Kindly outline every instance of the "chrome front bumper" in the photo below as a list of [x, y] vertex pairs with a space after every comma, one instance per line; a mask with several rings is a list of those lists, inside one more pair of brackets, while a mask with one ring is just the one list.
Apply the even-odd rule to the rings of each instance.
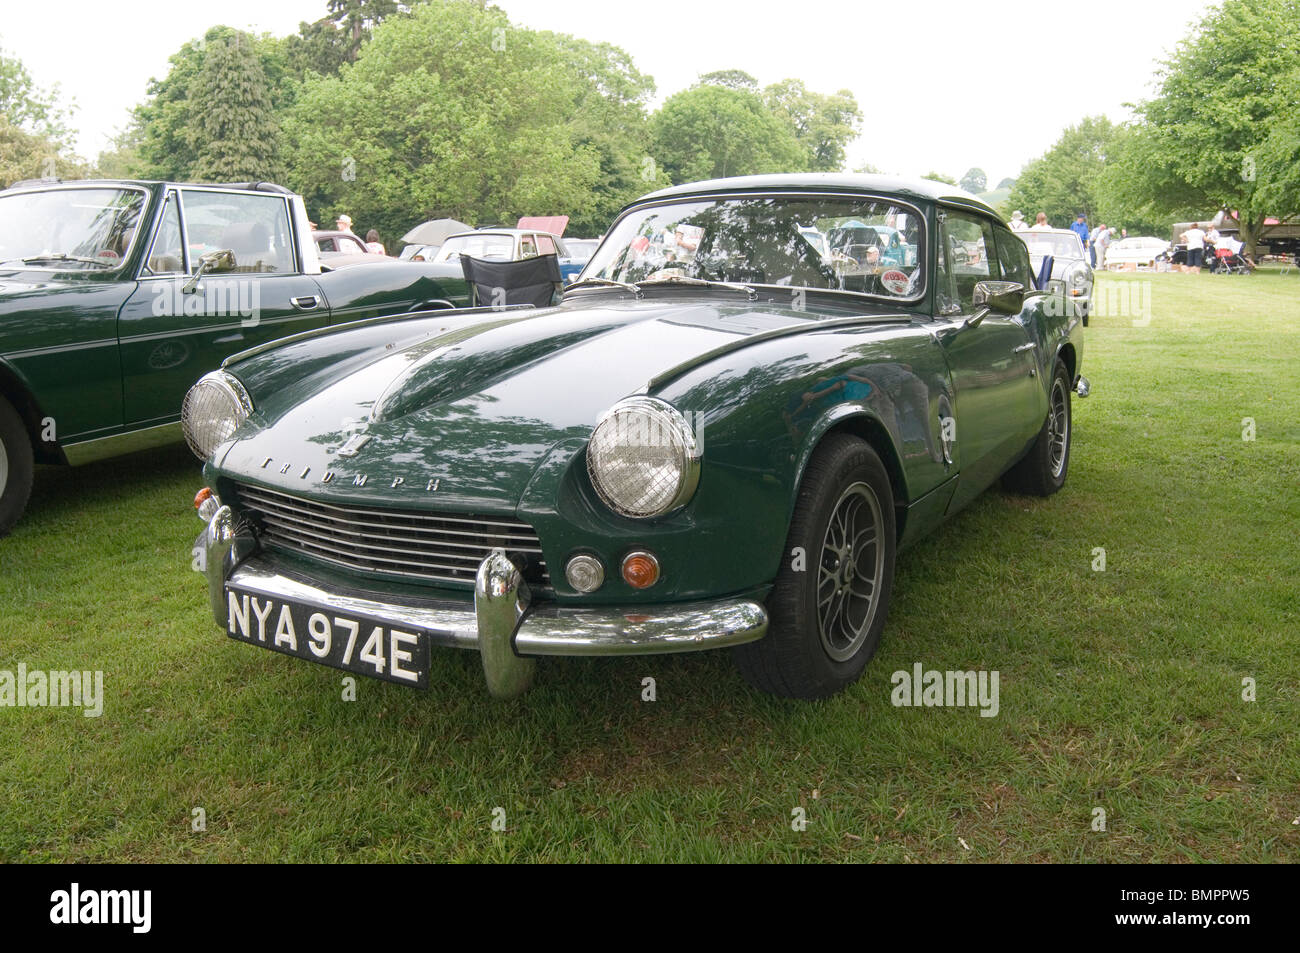
[[529, 589], [515, 566], [500, 549], [489, 554], [478, 567], [473, 605], [418, 606], [397, 604], [337, 593], [278, 572], [272, 563], [252, 556], [257, 545], [251, 537], [237, 534], [233, 512], [224, 505], [212, 516], [202, 537], [205, 572], [214, 619], [224, 630], [229, 626], [226, 583], [272, 598], [366, 616], [414, 627], [428, 634], [432, 645], [479, 650], [489, 693], [498, 698], [513, 698], [531, 686], [537, 656], [583, 656], [661, 654], [727, 647], [756, 640], [764, 636], [769, 622], [765, 607], [747, 598], [629, 608], [531, 605]]

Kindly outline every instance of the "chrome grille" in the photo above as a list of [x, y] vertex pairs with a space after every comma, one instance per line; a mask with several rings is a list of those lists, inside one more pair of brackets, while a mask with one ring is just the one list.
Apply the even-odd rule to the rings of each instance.
[[530, 525], [507, 518], [329, 504], [241, 483], [236, 490], [241, 507], [261, 526], [261, 542], [347, 568], [435, 582], [473, 584], [479, 565], [492, 549], [502, 548], [522, 567], [525, 578], [532, 583], [550, 586], [539, 539]]

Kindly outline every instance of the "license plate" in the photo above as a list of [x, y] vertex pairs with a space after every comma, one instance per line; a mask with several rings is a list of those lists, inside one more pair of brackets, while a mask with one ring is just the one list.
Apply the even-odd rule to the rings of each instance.
[[430, 640], [427, 631], [405, 626], [394, 626], [381, 619], [288, 601], [227, 586], [225, 591], [228, 604], [228, 634], [231, 638], [285, 654], [361, 675], [424, 689], [428, 687]]

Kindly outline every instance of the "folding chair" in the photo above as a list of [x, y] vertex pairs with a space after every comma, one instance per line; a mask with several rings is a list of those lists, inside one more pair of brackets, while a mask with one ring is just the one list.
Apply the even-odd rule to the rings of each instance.
[[472, 305], [492, 307], [527, 304], [540, 308], [549, 307], [563, 287], [557, 254], [547, 254], [518, 261], [501, 262], [479, 259], [464, 255], [460, 256], [463, 274], [471, 289]]

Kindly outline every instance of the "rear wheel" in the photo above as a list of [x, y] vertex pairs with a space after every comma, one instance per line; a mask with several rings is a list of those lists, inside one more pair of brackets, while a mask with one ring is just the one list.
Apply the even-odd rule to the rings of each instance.
[[26, 431], [21, 419], [8, 402], [0, 397], [0, 537], [6, 536], [24, 511], [31, 491], [34, 467], [33, 451]]
[[1048, 415], [1035, 442], [1026, 456], [1005, 473], [1002, 479], [1003, 487], [1012, 492], [1028, 495], [1045, 496], [1055, 493], [1064, 485], [1067, 477], [1072, 436], [1072, 417], [1070, 376], [1064, 364], [1058, 361], [1054, 370], [1049, 397]]
[[799, 493], [780, 570], [767, 604], [771, 619], [766, 637], [733, 650], [737, 666], [748, 682], [765, 691], [786, 697], [817, 698], [832, 695], [856, 680], [876, 650], [885, 621], [893, 579], [896, 548], [894, 502], [887, 471], [876, 452], [863, 440], [835, 433], [824, 440], [809, 463]]

